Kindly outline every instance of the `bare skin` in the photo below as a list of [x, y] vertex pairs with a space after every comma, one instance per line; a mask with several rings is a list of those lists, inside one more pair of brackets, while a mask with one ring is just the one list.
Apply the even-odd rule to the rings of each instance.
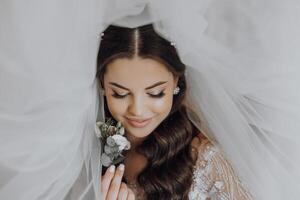
[[[126, 131], [126, 136], [131, 144], [131, 149], [126, 153], [125, 166], [125, 171], [120, 172], [117, 169], [115, 173], [107, 171], [102, 178], [102, 185], [104, 183], [102, 190], [104, 195], [103, 199], [114, 200], [122, 196], [122, 199], [131, 199], [132, 192], [124, 182], [121, 182], [123, 175], [130, 182], [135, 179], [137, 175], [147, 165], [147, 160], [135, 151], [135, 147], [141, 143], [168, 115], [171, 109], [173, 101], [173, 91], [177, 85], [178, 79], [161, 63], [153, 59], [147, 59], [136, 57], [132, 59], [123, 58], [115, 60], [108, 65], [106, 73], [104, 75], [104, 89], [109, 111], [116, 120], [122, 123]], [[132, 121], [140, 123], [147, 120], [149, 123], [142, 127], [133, 125]], [[126, 187], [128, 193], [124, 192]]]
[[[107, 102], [108, 108], [113, 117], [124, 125], [126, 132], [126, 136], [130, 141], [133, 147], [137, 145], [145, 139], [168, 115], [171, 109], [173, 101], [173, 91], [177, 85], [178, 78], [177, 78], [161, 63], [153, 59], [145, 59], [138, 57], [132, 59], [122, 58], [114, 61], [107, 66], [107, 70], [104, 76], [104, 89]], [[150, 123], [143, 127], [136, 127], [131, 124], [130, 121], [135, 120], [144, 120], [147, 119], [151, 119]]]
[[125, 167], [122, 163], [115, 171], [115, 165], [110, 166], [110, 167], [102, 177], [101, 188], [102, 199], [105, 200], [134, 200], [135, 196], [132, 190], [130, 188], [129, 189], [125, 183], [121, 182], [123, 174], [124, 174]]

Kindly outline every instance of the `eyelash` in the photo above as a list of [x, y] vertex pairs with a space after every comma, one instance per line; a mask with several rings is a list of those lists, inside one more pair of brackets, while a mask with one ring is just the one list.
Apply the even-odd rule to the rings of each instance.
[[[156, 95], [150, 94], [148, 93], [149, 96], [153, 98], [161, 98], [165, 95], [164, 91], [161, 91], [160, 93]], [[115, 93], [111, 95], [116, 98], [121, 99], [125, 98], [128, 94], [124, 95], [119, 95], [118, 93], [114, 92]]]

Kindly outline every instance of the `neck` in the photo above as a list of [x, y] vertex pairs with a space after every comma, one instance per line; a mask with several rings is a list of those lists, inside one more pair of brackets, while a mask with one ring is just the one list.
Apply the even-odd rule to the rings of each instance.
[[141, 144], [145, 139], [146, 138], [140, 138], [136, 137], [129, 133], [126, 133], [126, 137], [130, 143], [131, 145], [130, 151], [135, 150], [137, 146]]

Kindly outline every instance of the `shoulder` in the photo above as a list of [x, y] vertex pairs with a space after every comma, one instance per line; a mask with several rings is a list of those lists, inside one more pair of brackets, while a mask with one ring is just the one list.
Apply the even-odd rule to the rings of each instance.
[[219, 158], [223, 158], [222, 154], [218, 147], [214, 145], [211, 141], [206, 138], [203, 138], [195, 137], [192, 142], [192, 148], [194, 153], [193, 155], [195, 156], [194, 175], [199, 179], [199, 175], [204, 176], [206, 176], [205, 179], [213, 179], [213, 175], [215, 170], [215, 165], [221, 164], [220, 161], [224, 159]]
[[[251, 199], [250, 194], [244, 189], [247, 188], [243, 186], [240, 181], [233, 169], [232, 166], [223, 153], [220, 148], [213, 144], [212, 142], [205, 138], [201, 138], [195, 137], [192, 142], [193, 151], [197, 150], [197, 157], [196, 162], [194, 168], [194, 180], [190, 195], [191, 199], [205, 199], [213, 196], [218, 198], [227, 197], [224, 199], [237, 199], [242, 200], [247, 199], [247, 200]], [[206, 197], [204, 198], [199, 198], [201, 196]]]
[[192, 141], [191, 145], [194, 153], [193, 155], [196, 155], [196, 161], [194, 166], [193, 179], [193, 183], [189, 194], [189, 198], [192, 199], [200, 199], [202, 200], [211, 198], [210, 194], [212, 194], [213, 190], [218, 189], [217, 187], [219, 187], [219, 182], [216, 182], [213, 176], [214, 167], [213, 166], [213, 157], [218, 153], [218, 149], [216, 147], [212, 142], [205, 138], [203, 138], [195, 137]]
[[210, 178], [215, 178], [220, 175], [224, 175], [225, 171], [233, 173], [233, 169], [231, 163], [227, 160], [225, 155], [222, 151], [218, 146], [214, 144], [208, 139], [207, 138], [195, 137], [192, 142], [192, 147], [193, 151], [196, 151], [196, 160], [194, 168], [195, 173], [199, 172], [204, 170], [207, 176], [210, 176]]
[[218, 153], [220, 153], [220, 152], [217, 146], [216, 146], [208, 139], [204, 137], [199, 134], [197, 137], [193, 138], [192, 142], [191, 143], [193, 152], [194, 151], [196, 151], [197, 155], [197, 159], [196, 157], [197, 163], [202, 160], [204, 160], [208, 161], [209, 158]]

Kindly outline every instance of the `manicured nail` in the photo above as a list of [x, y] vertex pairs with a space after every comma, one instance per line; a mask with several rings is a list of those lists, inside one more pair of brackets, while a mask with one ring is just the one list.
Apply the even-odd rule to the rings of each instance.
[[120, 164], [119, 166], [119, 170], [124, 171], [125, 166], [123, 165], [125, 164]]
[[112, 164], [109, 168], [110, 173], [111, 172], [114, 172], [115, 170], [115, 166], [113, 165]]

